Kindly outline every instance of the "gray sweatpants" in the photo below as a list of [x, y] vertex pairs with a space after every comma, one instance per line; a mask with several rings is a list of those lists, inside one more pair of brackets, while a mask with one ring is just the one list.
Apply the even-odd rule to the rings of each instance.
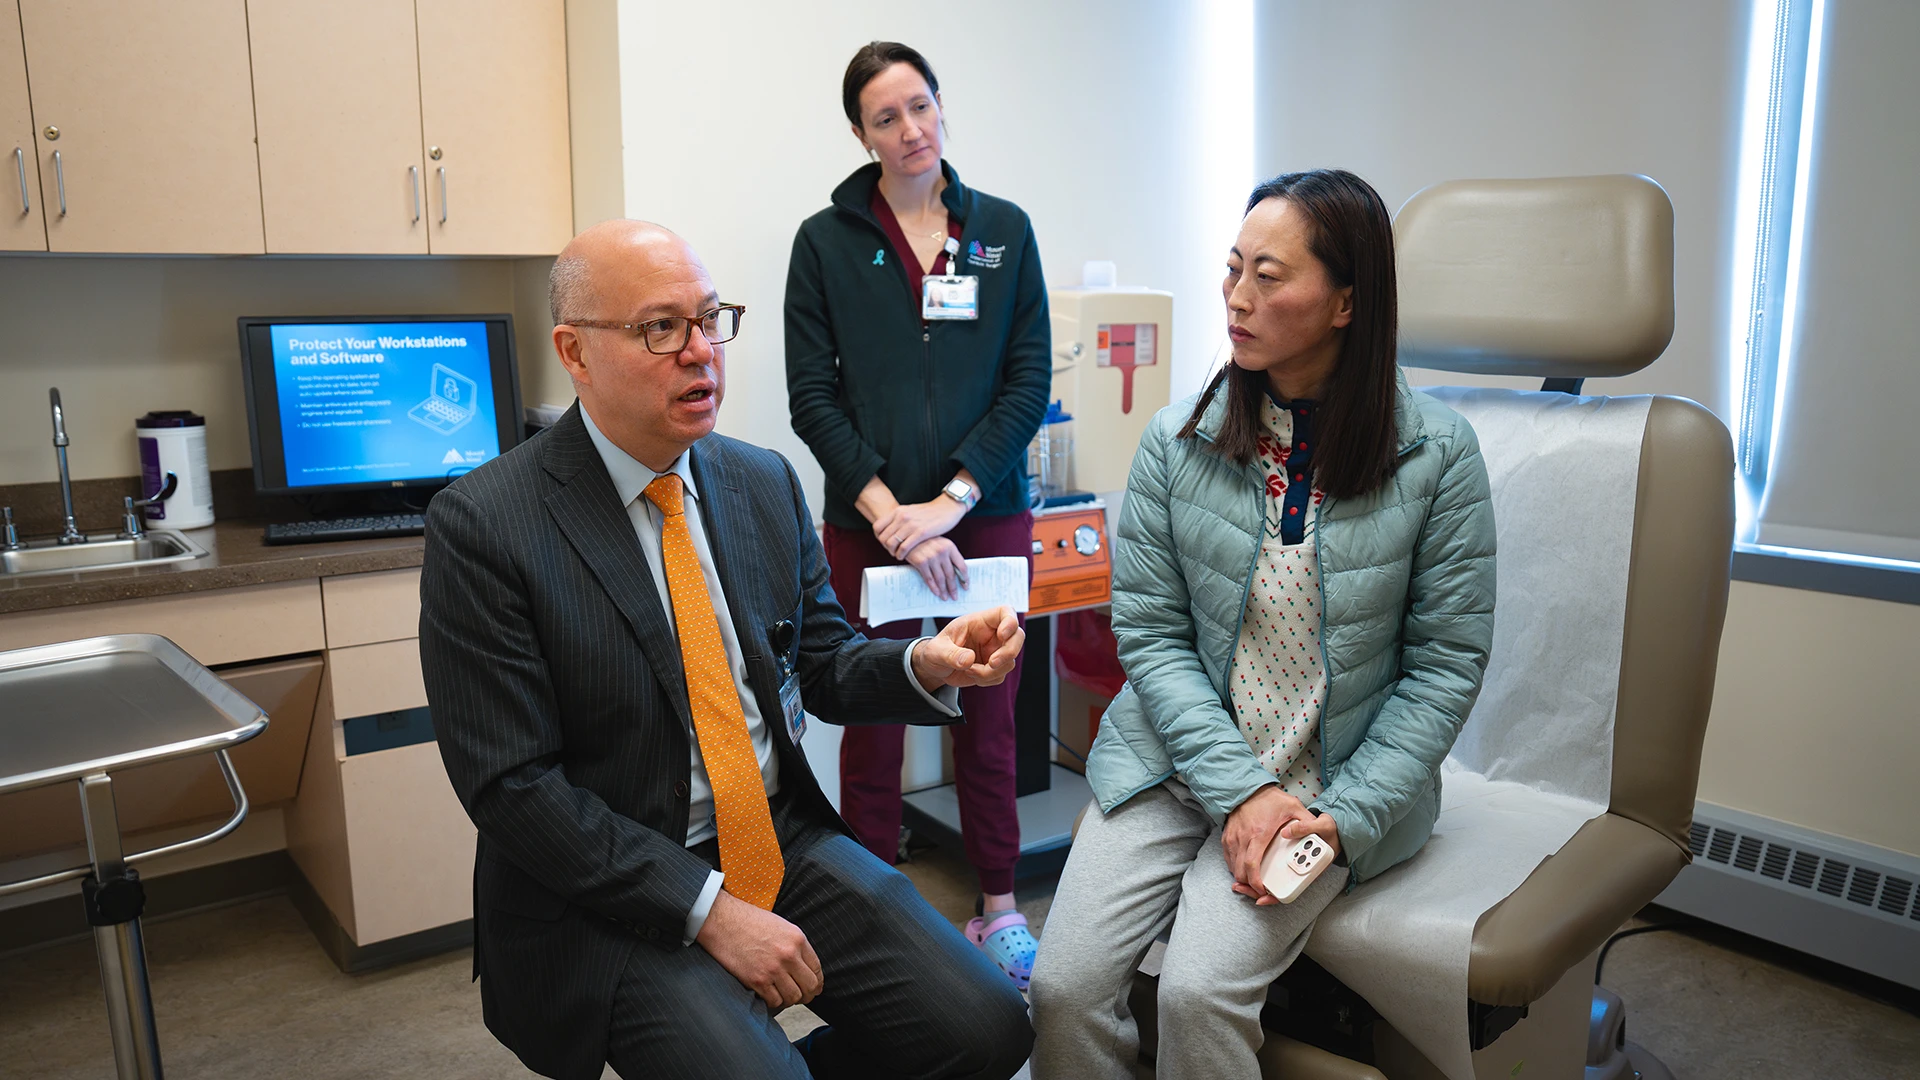
[[1315, 918], [1342, 890], [1349, 874], [1344, 867], [1331, 867], [1294, 903], [1262, 907], [1235, 893], [1217, 827], [1184, 785], [1175, 779], [1141, 793], [1106, 815], [1092, 806], [1082, 822], [1046, 920], [1031, 982], [1030, 998], [1036, 1041], [1030, 1069], [1034, 1080], [1132, 1080], [1141, 1040], [1126, 1000], [1134, 974], [1151, 943], [1172, 924], [1158, 986], [1159, 1032], [1156, 1072], [1162, 1080], [1258, 1077], [1255, 1055], [1265, 1039], [1258, 1019], [1270, 985], [1302, 952]]

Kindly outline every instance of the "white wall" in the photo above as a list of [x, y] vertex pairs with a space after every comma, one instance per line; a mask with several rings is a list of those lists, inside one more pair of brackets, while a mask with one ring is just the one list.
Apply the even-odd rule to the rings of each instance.
[[[1327, 4], [1311, 0], [1271, 0], [1258, 6], [1259, 86], [1256, 125], [1257, 163], [1263, 174], [1326, 166], [1348, 167], [1370, 181], [1394, 209], [1423, 187], [1449, 179], [1641, 173], [1663, 185], [1675, 205], [1677, 319], [1673, 341], [1664, 357], [1640, 374], [1589, 386], [1590, 393], [1679, 393], [1726, 415], [1727, 270], [1748, 10], [1747, 0], [1609, 0], [1465, 0], [1444, 4], [1391, 0], [1362, 4]], [[1524, 385], [1526, 381], [1414, 372], [1415, 381]]]
[[801, 220], [827, 205], [832, 188], [866, 160], [840, 107], [840, 78], [855, 48], [874, 38], [904, 41], [925, 52], [939, 77], [950, 131], [946, 156], [967, 184], [1018, 203], [1031, 215], [1050, 284], [1077, 285], [1084, 260], [1116, 260], [1122, 282], [1174, 292], [1174, 396], [1193, 392], [1224, 337], [1217, 292], [1225, 255], [1251, 178], [1251, 146], [1233, 116], [1247, 114], [1251, 57], [1246, 0], [1211, 3], [979, 0], [963, 7], [855, 1], [825, 6], [727, 1], [692, 6], [628, 0], [620, 6], [620, 85], [627, 215], [655, 220], [681, 232], [703, 256], [724, 298], [749, 307], [741, 337], [728, 350], [728, 393], [719, 424], [723, 432], [778, 449], [795, 462], [817, 513], [822, 490], [819, 468], [788, 425], [783, 356], [783, 297], [792, 238]]
[[[1678, 393], [1729, 415], [1726, 316], [1742, 84], [1750, 9], [1748, 0], [1615, 0], [1465, 0], [1443, 5], [1401, 0], [1347, 5], [1272, 0], [1259, 6], [1257, 164], [1263, 174], [1319, 166], [1345, 166], [1363, 175], [1396, 207], [1424, 186], [1449, 179], [1643, 172], [1666, 187], [1676, 210], [1676, 330], [1666, 355], [1636, 376], [1588, 383], [1589, 393]], [[1920, 799], [1908, 774], [1920, 755], [1910, 680], [1920, 607], [1734, 582], [1698, 792], [1700, 799], [1911, 854], [1920, 854]], [[1415, 381], [1497, 385], [1538, 385], [1522, 380], [1415, 371]]]

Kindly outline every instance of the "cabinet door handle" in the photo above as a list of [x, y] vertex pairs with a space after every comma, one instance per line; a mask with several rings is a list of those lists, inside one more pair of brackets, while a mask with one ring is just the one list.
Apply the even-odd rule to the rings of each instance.
[[18, 175], [22, 202], [22, 215], [30, 214], [31, 206], [24, 164], [25, 153], [22, 147], [16, 147], [14, 153]]
[[60, 150], [51, 152], [56, 172], [56, 181], [60, 210], [59, 217], [67, 216], [67, 202], [64, 187], [64, 174], [62, 156]]
[[440, 215], [439, 220], [440, 224], [445, 225], [448, 219], [446, 173], [446, 167], [437, 167], [440, 192]]
[[412, 222], [416, 224], [421, 220], [419, 175], [419, 166], [409, 166], [410, 183], [413, 211]]

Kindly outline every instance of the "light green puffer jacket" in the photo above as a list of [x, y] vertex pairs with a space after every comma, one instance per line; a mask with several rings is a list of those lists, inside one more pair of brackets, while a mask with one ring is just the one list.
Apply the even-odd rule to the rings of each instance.
[[[1439, 810], [1439, 770], [1478, 694], [1492, 642], [1495, 589], [1495, 530], [1487, 476], [1475, 434], [1465, 419], [1425, 394], [1411, 391], [1401, 375], [1396, 420], [1400, 459], [1393, 478], [1364, 497], [1326, 500], [1318, 509], [1317, 548], [1323, 596], [1322, 651], [1329, 684], [1321, 721], [1323, 792], [1312, 807], [1333, 817], [1355, 883], [1412, 856], [1429, 837]], [[1221, 429], [1227, 394], [1221, 391], [1202, 418], [1197, 439], [1177, 439], [1194, 399], [1161, 410], [1149, 424], [1132, 465], [1114, 552], [1113, 625], [1128, 683], [1106, 713], [1088, 759], [1088, 776], [1103, 813], [1177, 773], [1217, 822], [1274, 777], [1261, 766], [1236, 725], [1226, 687], [1266, 513], [1263, 479], [1256, 466], [1235, 466], [1207, 446]]]

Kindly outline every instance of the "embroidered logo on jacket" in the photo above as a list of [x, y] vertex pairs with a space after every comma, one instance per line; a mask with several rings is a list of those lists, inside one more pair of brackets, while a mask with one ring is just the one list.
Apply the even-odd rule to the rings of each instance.
[[978, 267], [991, 269], [1000, 267], [1004, 256], [1005, 245], [995, 246], [984, 246], [976, 239], [969, 244], [967, 260], [969, 264]]

